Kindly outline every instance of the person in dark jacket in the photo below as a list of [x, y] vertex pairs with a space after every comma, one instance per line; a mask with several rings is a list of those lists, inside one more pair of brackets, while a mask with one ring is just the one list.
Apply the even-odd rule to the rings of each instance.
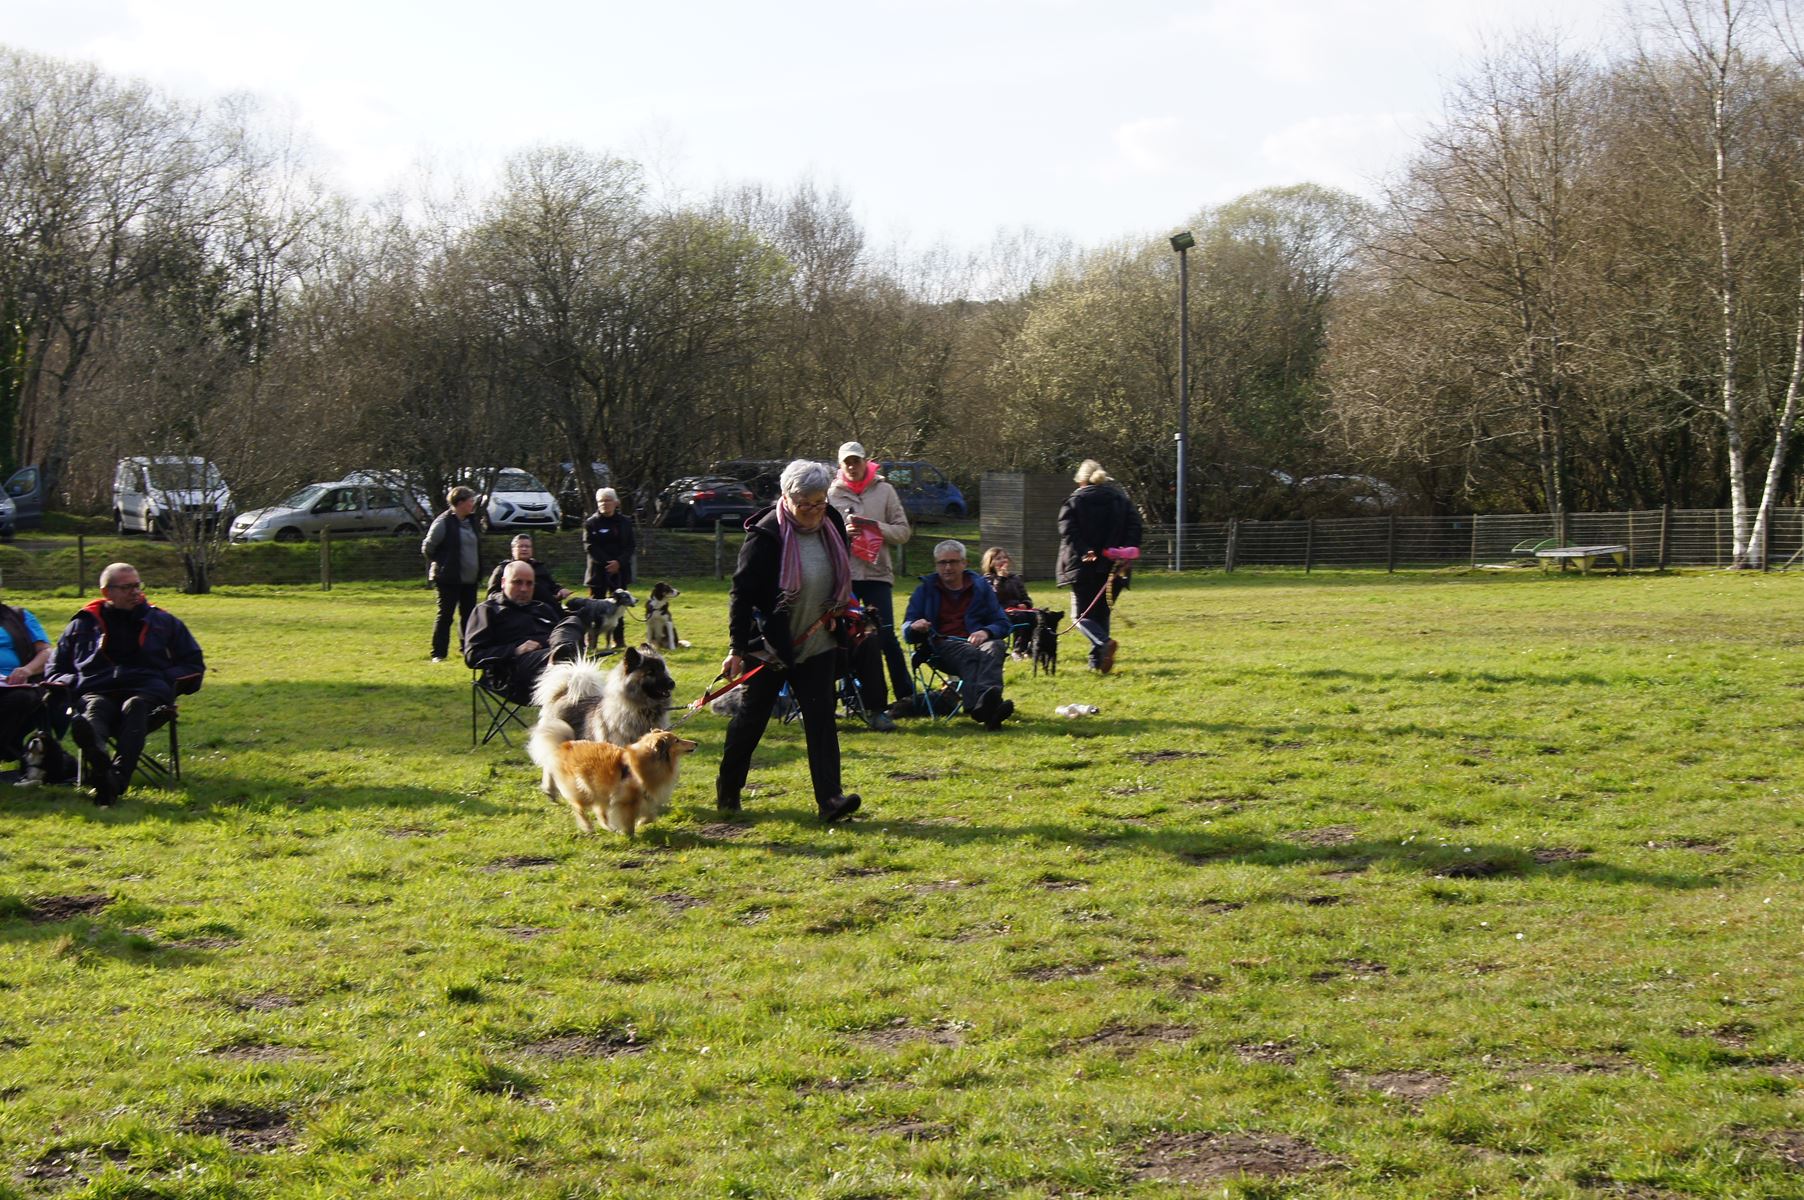
[[1013, 633], [1011, 653], [1013, 658], [1025, 660], [1030, 657], [1030, 640], [1034, 626], [1025, 620], [1016, 622], [1014, 610], [1030, 610], [1034, 607], [1022, 577], [1013, 573], [1012, 556], [1002, 546], [992, 546], [984, 552], [981, 562], [982, 575], [996, 593], [1006, 612], [1010, 610]]
[[477, 494], [467, 486], [457, 486], [447, 493], [447, 508], [435, 518], [421, 544], [421, 552], [428, 562], [428, 575], [437, 592], [437, 613], [431, 641], [431, 660], [442, 663], [448, 657], [451, 622], [455, 614], [460, 635], [476, 605], [476, 586], [480, 579], [480, 542], [475, 509]]
[[41, 724], [44, 714], [44, 689], [38, 685], [50, 660], [52, 646], [42, 625], [32, 611], [0, 603], [0, 761], [14, 761], [23, 758], [25, 739]]
[[534, 557], [534, 539], [530, 533], [519, 533], [510, 540], [510, 562], [497, 565], [491, 573], [486, 590], [485, 599], [493, 599], [502, 594], [506, 569], [512, 561], [523, 561], [534, 569], [534, 599], [553, 605], [561, 604], [571, 593], [570, 589], [560, 587], [547, 567]]
[[[69, 689], [73, 699], [72, 736], [86, 759], [86, 769], [95, 784], [95, 804], [109, 805], [127, 788], [143, 749], [149, 717], [155, 709], [199, 689], [206, 670], [201, 648], [182, 622], [146, 600], [138, 571], [128, 563], [113, 563], [99, 576], [103, 596], [74, 615], [59, 639], [45, 677], [48, 684]], [[117, 754], [108, 756], [107, 740], [116, 740]]]
[[1111, 478], [1095, 460], [1084, 460], [1074, 477], [1078, 486], [1061, 508], [1058, 521], [1062, 544], [1057, 562], [1057, 584], [1072, 588], [1072, 609], [1076, 628], [1091, 642], [1090, 668], [1106, 675], [1113, 669], [1118, 643], [1110, 634], [1111, 608], [1120, 592], [1128, 586], [1128, 564], [1114, 564], [1104, 552], [1116, 548], [1139, 548], [1143, 530], [1141, 518], [1124, 492], [1112, 484]]
[[993, 731], [1014, 712], [1014, 704], [1003, 697], [1003, 659], [1011, 621], [988, 582], [967, 567], [966, 547], [957, 540], [945, 540], [934, 547], [935, 574], [924, 576], [908, 603], [903, 628], [909, 643], [928, 642], [934, 666], [963, 680], [967, 714]]
[[535, 579], [532, 565], [518, 558], [505, 566], [502, 593], [477, 605], [463, 634], [464, 660], [472, 669], [484, 672], [515, 701], [528, 704], [540, 674], [551, 661], [576, 662], [581, 656], [586, 627], [581, 615], [569, 614], [535, 598]]
[[[633, 581], [636, 551], [636, 537], [632, 518], [621, 511], [617, 493], [612, 487], [603, 487], [596, 491], [597, 512], [584, 522], [584, 540], [586, 563], [584, 583], [593, 599], [611, 598], [615, 590], [628, 588]], [[617, 645], [625, 646], [625, 625], [623, 621], [615, 627], [614, 638]]]
[[835, 822], [859, 809], [861, 797], [842, 792], [835, 710], [836, 639], [830, 624], [851, 600], [851, 571], [844, 520], [826, 501], [832, 473], [824, 463], [796, 459], [781, 473], [779, 501], [747, 518], [729, 601], [729, 652], [721, 668], [726, 678], [733, 679], [762, 662], [763, 666], [743, 685], [744, 701], [730, 722], [717, 777], [717, 808], [737, 813], [753, 754], [767, 726], [780, 689], [786, 682], [801, 711], [813, 792], [822, 821]]

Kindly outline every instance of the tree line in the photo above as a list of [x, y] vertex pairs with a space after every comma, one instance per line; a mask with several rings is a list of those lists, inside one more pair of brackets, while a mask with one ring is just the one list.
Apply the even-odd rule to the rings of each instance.
[[[240, 97], [193, 103], [82, 63], [0, 50], [0, 458], [41, 464], [77, 508], [104, 508], [114, 460], [131, 453], [200, 453], [221, 465], [242, 504], [361, 466], [405, 470], [436, 491], [474, 466], [575, 464], [585, 491], [600, 460], [626, 492], [726, 458], [817, 454], [855, 438], [887, 458], [929, 457], [967, 481], [992, 468], [1066, 472], [1082, 457], [1100, 458], [1155, 520], [1172, 515], [1177, 386], [1177, 258], [1158, 234], [1083, 249], [1022, 231], [971, 254], [875, 245], [842, 193], [803, 183], [726, 188], [703, 198], [661, 196], [634, 161], [570, 145], [522, 148], [488, 188], [353, 203], [321, 184], [296, 134]], [[1191, 214], [1191, 516], [1270, 515], [1299, 505], [1292, 480], [1360, 472], [1390, 481], [1421, 512], [1733, 506], [1739, 554], [1757, 554], [1762, 523], [1799, 490], [1792, 435], [1804, 354], [1804, 62], [1787, 9], [1725, 0], [1673, 0], [1641, 13], [1616, 49], [1582, 51], [1537, 35], [1494, 47], [1449, 89], [1443, 114], [1377, 202], [1309, 184], [1267, 189]]]

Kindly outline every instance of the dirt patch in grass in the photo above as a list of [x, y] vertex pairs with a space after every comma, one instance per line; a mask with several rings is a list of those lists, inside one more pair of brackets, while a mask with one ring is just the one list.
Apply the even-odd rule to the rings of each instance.
[[1172, 761], [1208, 757], [1204, 752], [1175, 749], [1163, 749], [1155, 751], [1131, 753], [1126, 757], [1142, 765], [1152, 765]]
[[1451, 1077], [1432, 1072], [1416, 1071], [1380, 1071], [1372, 1072], [1344, 1070], [1335, 1072], [1335, 1079], [1343, 1089], [1350, 1092], [1375, 1091], [1392, 1098], [1403, 1100], [1414, 1106], [1445, 1093], [1452, 1085]]
[[491, 873], [507, 870], [519, 870], [557, 866], [558, 860], [553, 857], [525, 855], [512, 855], [495, 860], [482, 870]]
[[497, 927], [498, 931], [515, 940], [529, 941], [552, 931], [548, 928], [529, 925], [515, 925], [509, 926]]
[[562, 1033], [520, 1043], [518, 1049], [527, 1054], [559, 1061], [582, 1058], [611, 1058], [642, 1053], [649, 1047], [639, 1039], [633, 1029], [601, 1033]]
[[918, 1026], [909, 1022], [907, 1018], [897, 1018], [885, 1025], [846, 1033], [847, 1038], [866, 1046], [882, 1049], [893, 1049], [912, 1042], [925, 1042], [946, 1046], [958, 1046], [963, 1044], [967, 1025], [954, 1021], [940, 1021], [928, 1026]]
[[737, 924], [745, 926], [757, 925], [768, 920], [771, 914], [771, 909], [762, 907], [754, 907], [746, 910], [736, 915], [734, 919]]
[[876, 866], [847, 866], [835, 872], [835, 878], [845, 879], [866, 878], [884, 875], [892, 873], [892, 868]]
[[383, 832], [386, 837], [397, 839], [424, 838], [440, 836], [440, 831], [420, 826], [393, 826], [384, 828]]
[[[1132, 784], [1105, 789], [1105, 794], [1120, 797], [1133, 796], [1148, 793], [1157, 790], [1154, 786], [1142, 784]], [[1139, 820], [1139, 818], [1120, 818], [1126, 820]]]
[[1356, 840], [1359, 831], [1352, 825], [1334, 825], [1300, 831], [1287, 835], [1289, 840], [1296, 843], [1313, 846], [1335, 846], [1348, 844]]
[[1137, 1180], [1183, 1184], [1206, 1184], [1241, 1176], [1260, 1177], [1283, 1177], [1339, 1165], [1339, 1161], [1303, 1140], [1281, 1134], [1259, 1134], [1235, 1132], [1161, 1133], [1134, 1148], [1128, 1166]]
[[1143, 1026], [1109, 1025], [1089, 1035], [1071, 1040], [1064, 1045], [1070, 1049], [1094, 1047], [1130, 1052], [1157, 1045], [1182, 1045], [1194, 1039], [1198, 1033], [1195, 1027], [1175, 1024], [1156, 1024]]
[[922, 770], [920, 771], [902, 771], [890, 772], [887, 777], [892, 780], [902, 782], [920, 782], [936, 780], [944, 777], [944, 773], [937, 770]]
[[1040, 982], [1076, 979], [1090, 977], [1101, 973], [1104, 968], [1098, 964], [1057, 964], [1023, 969], [1017, 972], [1019, 978]]
[[1316, 877], [1323, 880], [1337, 881], [1355, 878], [1365, 873], [1371, 867], [1371, 860], [1362, 858], [1353, 858], [1346, 860], [1339, 865], [1318, 872]]
[[1739, 1139], [1752, 1145], [1760, 1147], [1775, 1157], [1794, 1173], [1804, 1172], [1804, 1129], [1753, 1130], [1749, 1129], [1736, 1130]]
[[1705, 854], [1727, 854], [1727, 846], [1706, 839], [1689, 837], [1671, 839], [1651, 840], [1646, 843], [1647, 848], [1661, 850], [1682, 849]]
[[1315, 894], [1307, 896], [1296, 898], [1298, 902], [1310, 907], [1332, 907], [1347, 903], [1346, 898], [1335, 894]]
[[917, 895], [952, 892], [972, 886], [969, 881], [957, 879], [942, 879], [910, 884], [905, 890]]
[[127, 1161], [130, 1155], [124, 1148], [105, 1147], [98, 1149], [71, 1150], [67, 1149], [51, 1150], [32, 1162], [20, 1166], [14, 1173], [16, 1179], [36, 1192], [57, 1191], [85, 1185], [91, 1177], [100, 1173], [108, 1163], [117, 1164]]
[[55, 923], [100, 912], [113, 903], [113, 897], [106, 893], [93, 893], [34, 897], [27, 901], [27, 918], [33, 924]]
[[280, 1109], [226, 1103], [213, 1106], [196, 1113], [181, 1123], [180, 1128], [190, 1134], [222, 1137], [235, 1150], [242, 1153], [266, 1153], [291, 1144], [296, 1140], [288, 1114]]
[[1173, 982], [1174, 991], [1186, 996], [1203, 994], [1218, 991], [1224, 982], [1220, 976], [1208, 973], [1179, 975]]
[[1531, 857], [1537, 864], [1546, 865], [1567, 862], [1583, 861], [1590, 858], [1590, 852], [1582, 849], [1563, 847], [1542, 847], [1531, 850]]
[[751, 829], [750, 825], [721, 821], [702, 825], [698, 831], [700, 836], [712, 840], [730, 840], [745, 836]]
[[1506, 1072], [1510, 1079], [1521, 1082], [1548, 1075], [1571, 1076], [1594, 1075], [1610, 1075], [1626, 1073], [1633, 1065], [1629, 1059], [1617, 1057], [1600, 1057], [1581, 1061], [1552, 1061], [1517, 1064]]
[[1509, 876], [1513, 877], [1522, 875], [1522, 868], [1516, 861], [1500, 858], [1477, 857], [1472, 859], [1432, 869], [1432, 873], [1437, 877], [1456, 879], [1484, 879]]
[[1244, 902], [1223, 900], [1210, 898], [1200, 901], [1193, 907], [1193, 911], [1200, 914], [1223, 914], [1233, 912], [1245, 907]]
[[935, 1141], [947, 1138], [954, 1134], [954, 1128], [947, 1124], [917, 1119], [900, 1119], [864, 1127], [869, 1132], [875, 1134], [889, 1134], [901, 1137], [909, 1141]]
[[1390, 973], [1387, 965], [1373, 961], [1348, 958], [1344, 959], [1332, 960], [1328, 967], [1311, 975], [1310, 979], [1320, 982], [1330, 979], [1345, 977], [1368, 979], [1380, 977]]
[[1242, 1062], [1250, 1064], [1294, 1065], [1298, 1062], [1294, 1044], [1288, 1041], [1268, 1041], [1259, 1043], [1242, 1043], [1234, 1047], [1235, 1054]]
[[233, 1002], [231, 1006], [241, 1011], [257, 1011], [261, 1012], [274, 1011], [301, 1006], [301, 1001], [291, 996], [274, 992], [265, 992], [241, 998]]
[[703, 905], [705, 901], [693, 896], [678, 892], [670, 892], [652, 896], [653, 900], [663, 905], [673, 914], [678, 914]]
[[1087, 881], [1064, 878], [1038, 880], [1036, 886], [1047, 891], [1072, 891], [1087, 890], [1090, 885]]
[[636, 859], [629, 858], [620, 860], [614, 864], [616, 870], [635, 870], [643, 868], [647, 865], [645, 861], [641, 859]]
[[210, 1052], [211, 1057], [238, 1062], [283, 1062], [309, 1057], [309, 1052], [296, 1047], [266, 1043], [248, 1043], [219, 1047]]

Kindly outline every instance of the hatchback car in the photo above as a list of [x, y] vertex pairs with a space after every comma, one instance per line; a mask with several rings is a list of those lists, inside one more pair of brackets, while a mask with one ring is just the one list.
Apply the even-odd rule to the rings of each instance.
[[730, 478], [718, 476], [691, 476], [674, 480], [656, 498], [652, 523], [657, 526], [697, 528], [713, 524], [717, 520], [740, 522], [762, 507], [746, 485]]
[[372, 534], [417, 535], [420, 529], [418, 513], [396, 488], [341, 482], [310, 484], [276, 504], [240, 514], [231, 524], [230, 537], [233, 542], [260, 541], [300, 542], [329, 529], [335, 537]]
[[912, 518], [935, 517], [960, 518], [968, 513], [968, 505], [962, 491], [939, 469], [931, 463], [920, 461], [882, 463], [883, 474], [896, 490], [906, 511]]
[[557, 500], [540, 480], [529, 472], [516, 468], [504, 468], [494, 471], [470, 471], [465, 475], [480, 482], [492, 478], [488, 493], [478, 497], [477, 509], [487, 529], [494, 531], [517, 529], [558, 529], [561, 525], [561, 509]]
[[710, 475], [733, 479], [745, 484], [761, 504], [773, 503], [777, 499], [781, 474], [790, 460], [737, 459], [713, 463], [709, 469]]

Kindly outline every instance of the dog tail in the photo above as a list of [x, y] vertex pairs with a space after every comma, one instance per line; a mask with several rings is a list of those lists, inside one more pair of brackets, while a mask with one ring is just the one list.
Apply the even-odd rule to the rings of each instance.
[[578, 702], [598, 698], [604, 690], [605, 673], [592, 662], [585, 660], [574, 663], [553, 663], [542, 672], [535, 687], [532, 700], [534, 706], [544, 709], [563, 700]]
[[541, 718], [534, 728], [527, 746], [529, 758], [544, 771], [555, 774], [560, 748], [563, 744], [576, 739], [576, 732], [570, 724], [561, 720]]

